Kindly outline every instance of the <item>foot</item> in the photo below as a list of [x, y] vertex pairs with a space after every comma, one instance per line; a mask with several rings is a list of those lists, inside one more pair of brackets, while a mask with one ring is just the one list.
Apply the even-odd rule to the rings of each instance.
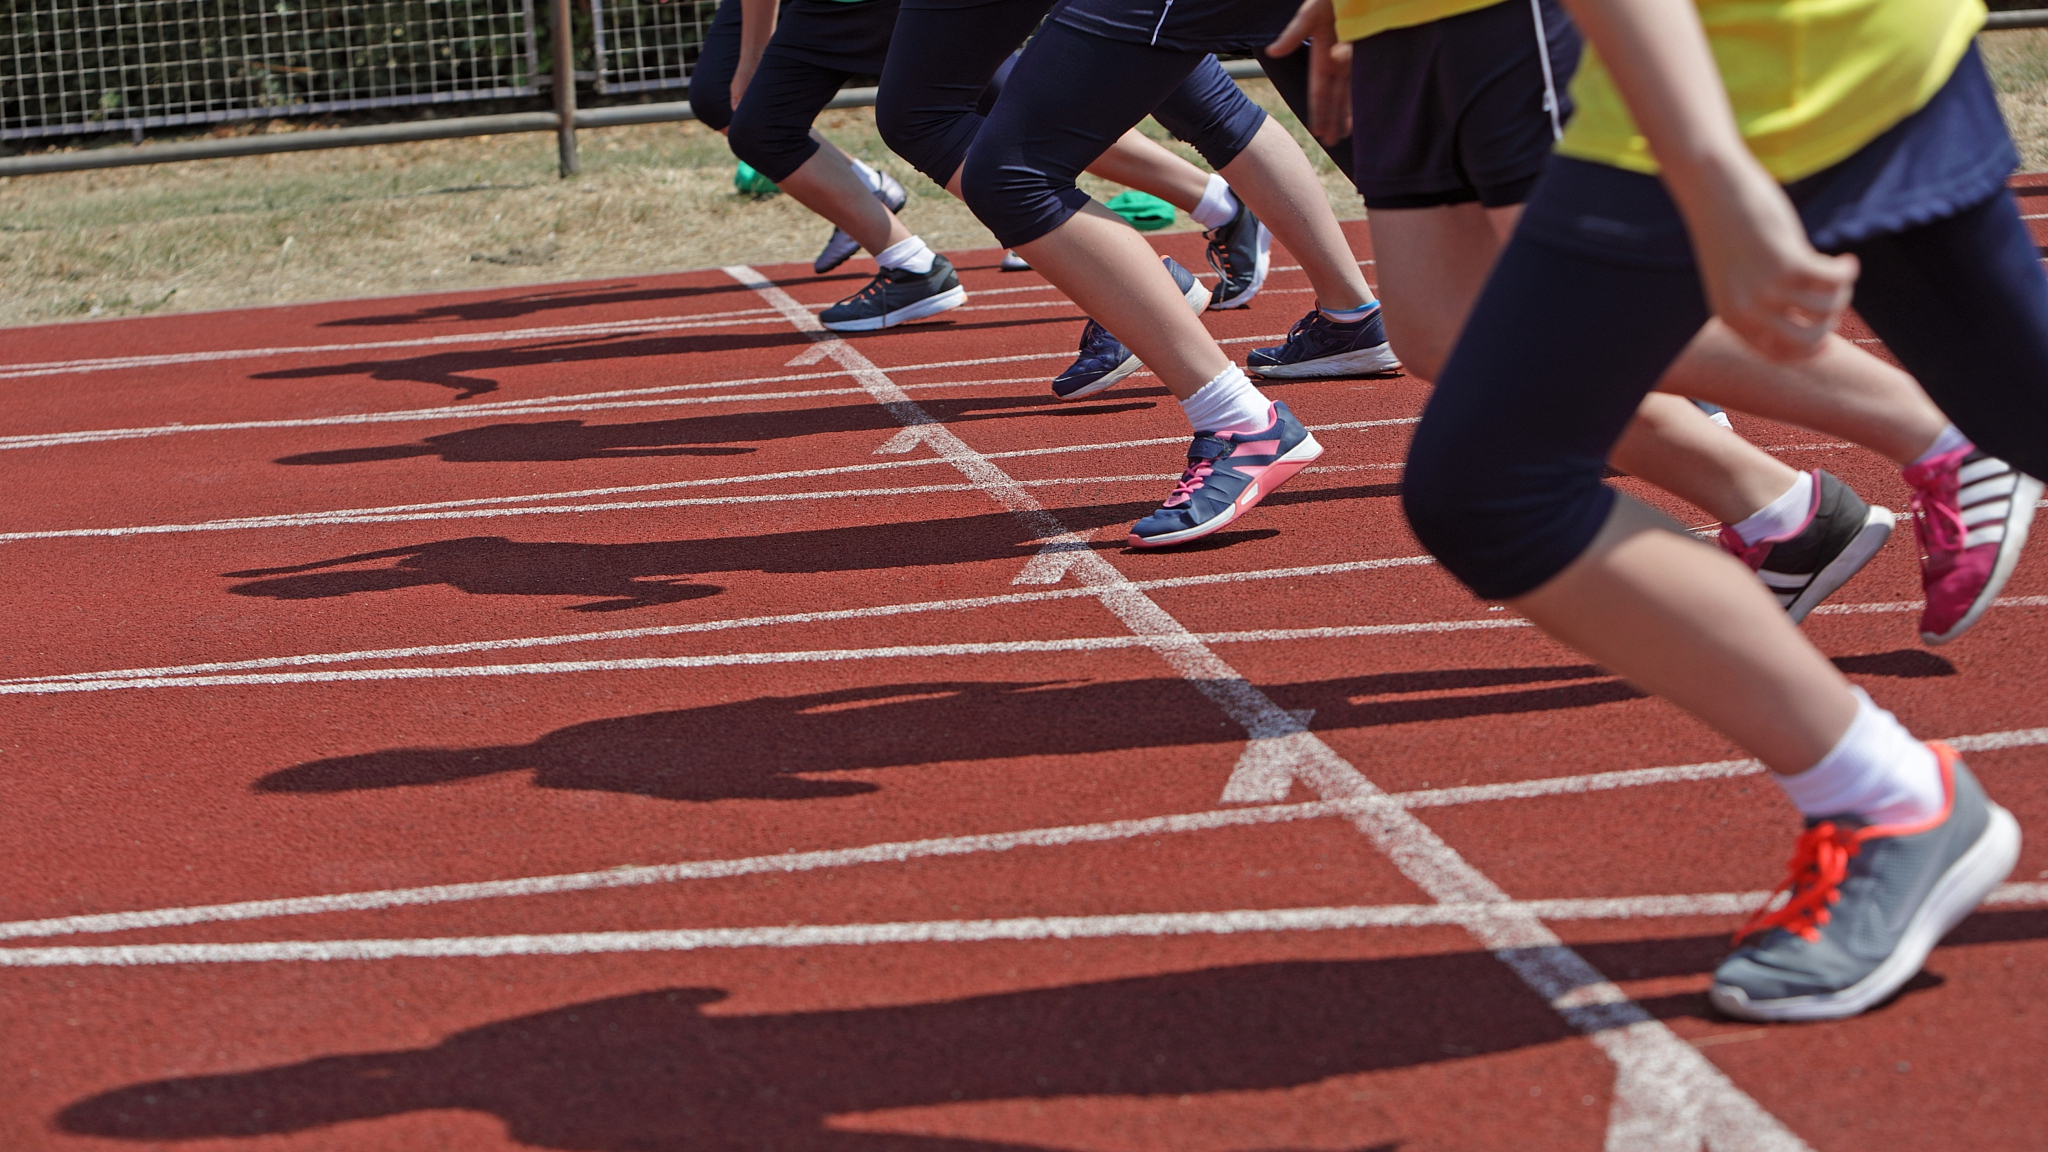
[[[814, 272], [820, 275], [833, 270], [859, 251], [860, 244], [843, 230], [835, 228], [827, 243], [814, 262]], [[882, 184], [874, 192], [875, 198], [893, 213], [900, 211], [907, 201], [907, 191], [889, 174], [877, 172]]]
[[1343, 325], [1332, 321], [1317, 308], [1295, 324], [1283, 346], [1255, 349], [1247, 357], [1246, 371], [1258, 377], [1272, 379], [1321, 379], [1371, 375], [1395, 371], [1402, 367], [1385, 338], [1380, 309], [1376, 306], [1364, 319]]
[[[1142, 366], [1140, 359], [1103, 327], [1090, 318], [1083, 331], [1078, 359], [1052, 382], [1052, 391], [1061, 400], [1079, 399], [1107, 389]], [[1208, 293], [1188, 270], [1167, 256], [1162, 263], [1192, 309], [1198, 314], [1207, 306]]]
[[819, 317], [826, 328], [836, 331], [873, 331], [924, 318], [958, 307], [968, 299], [947, 258], [935, 254], [931, 271], [920, 274], [901, 269], [883, 269], [863, 290], [828, 307]]
[[1989, 800], [1954, 750], [1936, 743], [1948, 799], [1942, 813], [1919, 825], [1866, 825], [1852, 817], [1813, 821], [1799, 840], [1784, 886], [1790, 897], [1781, 908], [1759, 912], [1736, 936], [1745, 943], [1717, 969], [1709, 997], [1714, 1006], [1730, 1016], [1759, 1021], [1840, 1019], [1860, 1013], [1891, 996], [1920, 970], [1932, 948], [2009, 874], [2019, 857], [2020, 831], [2012, 815]]
[[1220, 278], [1210, 297], [1208, 306], [1213, 309], [1227, 309], [1247, 306], [1261, 289], [1269, 271], [1272, 235], [1241, 200], [1237, 213], [1228, 223], [1205, 232], [1208, 263]]
[[1719, 545], [1755, 570], [1797, 624], [1811, 611], [1864, 567], [1888, 540], [1895, 521], [1890, 509], [1866, 504], [1849, 487], [1825, 471], [1814, 470], [1814, 500], [1801, 527], [1787, 534], [1746, 545], [1732, 527], [1722, 526]]
[[1005, 272], [1027, 271], [1031, 269], [1030, 264], [1013, 250], [1006, 250], [1005, 254], [1000, 263], [999, 270]]
[[2003, 589], [2024, 547], [2035, 508], [2043, 493], [2043, 483], [1972, 447], [1964, 447], [1903, 470], [1904, 478], [1915, 490], [1910, 502], [1922, 554], [1922, 579], [1926, 597], [1920, 632], [1925, 643], [1936, 646], [1954, 639], [1974, 625]]
[[1133, 547], [1150, 548], [1186, 542], [1214, 533], [1234, 521], [1324, 452], [1321, 446], [1282, 402], [1272, 406], [1272, 423], [1265, 430], [1246, 433], [1197, 433], [1188, 452], [1188, 467], [1162, 508], [1135, 524], [1128, 539]]

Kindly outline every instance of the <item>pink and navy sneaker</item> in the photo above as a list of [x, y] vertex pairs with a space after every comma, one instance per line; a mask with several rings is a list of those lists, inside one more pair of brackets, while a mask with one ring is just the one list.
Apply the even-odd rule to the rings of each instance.
[[1323, 453], [1323, 448], [1282, 402], [1271, 405], [1271, 423], [1263, 431], [1236, 433], [1197, 432], [1189, 450], [1187, 468], [1163, 507], [1134, 525], [1128, 543], [1138, 548], [1160, 547], [1194, 540], [1218, 531], [1234, 521]]
[[1914, 490], [1910, 504], [1922, 553], [1922, 577], [1926, 601], [1921, 624], [1922, 641], [1934, 646], [1955, 639], [1977, 622], [2006, 584], [2024, 547], [2037, 502], [2043, 497], [2043, 483], [1968, 445], [1905, 469], [1902, 476]]

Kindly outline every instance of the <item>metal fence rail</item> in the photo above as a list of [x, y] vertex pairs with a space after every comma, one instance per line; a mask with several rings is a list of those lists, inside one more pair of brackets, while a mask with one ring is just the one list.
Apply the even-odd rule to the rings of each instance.
[[688, 85], [705, 34], [717, 6], [717, 0], [590, 0], [595, 66], [594, 88], [601, 95], [681, 88]]
[[535, 41], [532, 0], [276, 0], [13, 0], [0, 6], [0, 141], [531, 95], [544, 83]]

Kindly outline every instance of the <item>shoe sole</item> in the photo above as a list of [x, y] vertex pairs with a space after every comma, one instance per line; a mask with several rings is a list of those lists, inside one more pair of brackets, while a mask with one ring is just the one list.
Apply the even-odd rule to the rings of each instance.
[[[1064, 394], [1055, 391], [1055, 396], [1062, 401], [1077, 400], [1103, 391], [1124, 379], [1143, 366], [1141, 360], [1133, 353], [1108, 374], [1078, 390]], [[1198, 315], [1207, 307], [1209, 297], [1197, 280], [1184, 294], [1184, 299]]]
[[1786, 608], [1792, 623], [1801, 623], [1811, 611], [1852, 578], [1872, 559], [1888, 540], [1894, 529], [1895, 519], [1889, 508], [1871, 505], [1868, 509], [1865, 524], [1842, 551], [1816, 574], [1813, 579]]
[[1989, 580], [1961, 620], [1942, 634], [1921, 633], [1922, 641], [1930, 646], [1944, 644], [1957, 638], [1972, 627], [1989, 608], [2010, 577], [2024, 548], [2037, 503], [2041, 500], [2045, 488], [2042, 481], [2020, 473], [2012, 498], [2016, 514], [2006, 523], [2006, 533]]
[[1219, 531], [1255, 507], [1266, 497], [1323, 454], [1323, 447], [1311, 435], [1279, 459], [1249, 485], [1229, 507], [1208, 521], [1190, 528], [1150, 537], [1141, 537], [1132, 532], [1127, 539], [1130, 546], [1138, 548], [1155, 548], [1188, 542]]
[[2017, 821], [2008, 811], [1987, 801], [1989, 819], [1984, 834], [1941, 876], [1919, 908], [1891, 954], [1863, 979], [1840, 992], [1753, 1002], [1741, 988], [1716, 983], [1708, 995], [1715, 1008], [1732, 1017], [1759, 1022], [1819, 1021], [1852, 1017], [1885, 1000], [1920, 971], [1933, 948], [2010, 874], [2020, 855], [2021, 835]]
[[865, 318], [851, 321], [823, 322], [823, 326], [830, 330], [844, 332], [875, 331], [921, 319], [959, 307], [966, 302], [967, 295], [962, 287], [956, 287], [878, 317]]
[[1234, 309], [1248, 306], [1261, 290], [1269, 272], [1272, 233], [1261, 221], [1258, 226], [1260, 230], [1257, 256], [1251, 286], [1236, 296], [1218, 302], [1212, 296], [1206, 303], [1210, 309]]
[[1322, 379], [1374, 375], [1398, 371], [1401, 363], [1388, 344], [1384, 343], [1368, 349], [1344, 353], [1295, 364], [1264, 366], [1247, 366], [1247, 371], [1262, 379]]

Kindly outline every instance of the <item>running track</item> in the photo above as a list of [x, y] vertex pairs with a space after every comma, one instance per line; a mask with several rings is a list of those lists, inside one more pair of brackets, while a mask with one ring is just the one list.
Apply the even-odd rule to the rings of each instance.
[[[814, 311], [860, 283], [794, 266], [0, 331], [6, 642], [1, 651], [0, 1148], [1088, 1150], [2037, 1149], [2047, 1143], [2048, 709], [2036, 688], [2048, 646], [2048, 563], [2036, 552], [1974, 634], [1937, 652], [1918, 646], [1911, 528], [1807, 632], [1916, 730], [1959, 738], [1989, 787], [2035, 834], [2010, 885], [1958, 930], [1896, 1002], [1846, 1024], [1760, 1028], [1715, 1019], [1702, 994], [1732, 924], [1777, 878], [1797, 825], [1789, 806], [1724, 740], [1464, 593], [1422, 556], [1398, 515], [1399, 462], [1424, 389], [1407, 378], [1276, 385], [1329, 447], [1324, 462], [1208, 544], [1154, 555], [1125, 550], [1122, 530], [1165, 492], [1185, 434], [1170, 397], [1145, 377], [1078, 405], [1048, 399], [1080, 321], [1055, 291], [977, 251], [958, 258], [973, 301], [941, 323], [824, 340]], [[1739, 420], [1752, 439], [1903, 511], [1906, 491], [1882, 460], [1809, 433]], [[1232, 351], [1277, 340], [1311, 299], [1299, 271], [1281, 270], [1252, 309], [1207, 318]], [[1196, 236], [1159, 244], [1199, 268]]]

